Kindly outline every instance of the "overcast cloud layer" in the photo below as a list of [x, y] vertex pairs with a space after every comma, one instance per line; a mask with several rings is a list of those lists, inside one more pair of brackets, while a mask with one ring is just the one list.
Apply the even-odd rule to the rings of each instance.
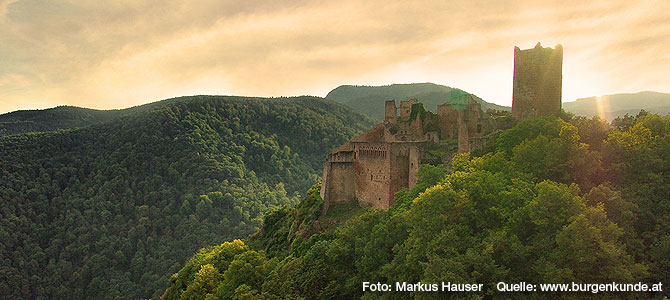
[[381, 85], [394, 83], [431, 82], [461, 88], [496, 104], [511, 105], [513, 61], [513, 47], [532, 48], [539, 40], [545, 46], [564, 45], [563, 89], [564, 101], [611, 93], [650, 90], [670, 92], [670, 1], [543, 1], [399, 1], [375, 0], [301, 1], [216, 0], [198, 1], [78, 1], [0, 0], [0, 113], [20, 109], [73, 105], [95, 108], [122, 108], [182, 95], [207, 94], [274, 96], [308, 94], [322, 96], [341, 84]]

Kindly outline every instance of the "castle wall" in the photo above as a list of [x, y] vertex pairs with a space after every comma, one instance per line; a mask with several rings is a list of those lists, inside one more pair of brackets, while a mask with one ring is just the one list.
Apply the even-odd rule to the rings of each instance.
[[488, 134], [493, 130], [492, 126], [492, 122], [490, 122], [490, 118], [481, 110], [481, 104], [471, 101], [462, 112], [463, 116], [463, 124], [467, 127], [467, 131], [468, 137], [482, 137]]
[[423, 123], [420, 117], [417, 116], [412, 122], [409, 129], [410, 130], [410, 134], [414, 136], [420, 136], [424, 135], [423, 128]]
[[394, 124], [396, 123], [397, 115], [397, 108], [394, 100], [390, 100], [385, 102], [385, 121]]
[[533, 49], [521, 50], [515, 46], [514, 64], [513, 95], [512, 115], [516, 118], [520, 120], [528, 119], [540, 116], [555, 115], [559, 115], [561, 108], [562, 76], [562, 63], [563, 51], [561, 45], [557, 45], [556, 49], [544, 48], [539, 44]]
[[[320, 196], [324, 201], [324, 206], [327, 202], [327, 192], [329, 184], [328, 183], [330, 179], [330, 164], [327, 160], [324, 164], [323, 168], [322, 183], [320, 191]], [[327, 210], [327, 208], [323, 210]]]
[[469, 135], [468, 129], [464, 120], [463, 113], [459, 114], [458, 123], [458, 153], [461, 153], [470, 152]]
[[416, 175], [420, 165], [421, 159], [421, 152], [418, 146], [411, 146], [409, 149], [409, 156], [408, 177], [407, 188], [411, 188], [415, 186], [418, 179]]
[[354, 199], [355, 195], [354, 170], [354, 162], [334, 162], [330, 164], [330, 174], [327, 189], [329, 204], [350, 202]]
[[356, 156], [354, 167], [354, 178], [356, 189], [356, 196], [358, 200], [366, 203], [375, 208], [380, 208], [387, 209], [389, 206], [391, 179], [390, 164], [390, 157], [388, 143], [352, 143]]
[[438, 125], [440, 133], [440, 139], [452, 139], [457, 138], [458, 134], [458, 121], [457, 123], [458, 114], [457, 110], [453, 109], [449, 104], [437, 105]]
[[419, 102], [415, 99], [410, 99], [412, 100], [405, 101], [401, 101], [400, 104], [400, 120], [406, 121], [410, 119], [412, 105], [417, 103]]
[[468, 143], [469, 141], [469, 147], [470, 151], [477, 149], [485, 149], [488, 143], [488, 137], [470, 137]]
[[391, 145], [391, 151], [392, 155], [391, 160], [391, 180], [389, 188], [389, 201], [385, 204], [388, 206], [383, 209], [388, 209], [394, 202], [394, 194], [401, 189], [408, 186], [409, 172], [409, 147], [404, 143], [396, 144]]

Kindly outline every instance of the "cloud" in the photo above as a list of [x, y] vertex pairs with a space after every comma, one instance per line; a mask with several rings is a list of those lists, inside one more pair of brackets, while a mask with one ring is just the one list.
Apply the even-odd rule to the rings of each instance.
[[465, 89], [496, 103], [510, 105], [514, 45], [530, 49], [540, 40], [545, 46], [564, 45], [564, 96], [566, 100], [612, 92], [668, 89], [659, 78], [666, 78], [669, 67], [670, 24], [664, 13], [669, 8], [667, 2], [630, 3], [626, 1], [545, 1], [541, 4], [531, 1], [434, 1], [390, 2], [378, 0], [311, 1], [307, 0], [273, 1], [214, 1], [78, 1], [0, 0], [0, 8], [5, 20], [0, 29], [0, 84], [0, 112], [13, 110], [35, 101], [35, 107], [68, 104], [99, 108], [119, 108], [187, 94], [238, 94], [268, 96], [314, 94], [322, 96], [340, 84], [382, 84], [429, 81]]
[[8, 8], [10, 4], [20, 1], [21, 0], [0, 0], [0, 18], [4, 18], [7, 14]]

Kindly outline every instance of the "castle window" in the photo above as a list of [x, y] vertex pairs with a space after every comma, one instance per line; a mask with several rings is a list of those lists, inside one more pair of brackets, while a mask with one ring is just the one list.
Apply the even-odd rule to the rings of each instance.
[[371, 175], [371, 180], [370, 178], [371, 182], [373, 179], [373, 175]]
[[481, 124], [477, 124], [477, 133], [481, 133], [482, 129], [482, 125]]

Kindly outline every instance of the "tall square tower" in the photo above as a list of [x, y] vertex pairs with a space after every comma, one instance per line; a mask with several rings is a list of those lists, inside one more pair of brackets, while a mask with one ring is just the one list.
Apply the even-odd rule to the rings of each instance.
[[554, 49], [550, 48], [543, 48], [539, 42], [533, 49], [522, 50], [515, 46], [514, 58], [513, 95], [512, 112], [513, 116], [519, 120], [529, 119], [541, 116], [555, 115], [559, 115], [561, 110], [562, 76], [562, 67], [563, 47], [559, 44]]

